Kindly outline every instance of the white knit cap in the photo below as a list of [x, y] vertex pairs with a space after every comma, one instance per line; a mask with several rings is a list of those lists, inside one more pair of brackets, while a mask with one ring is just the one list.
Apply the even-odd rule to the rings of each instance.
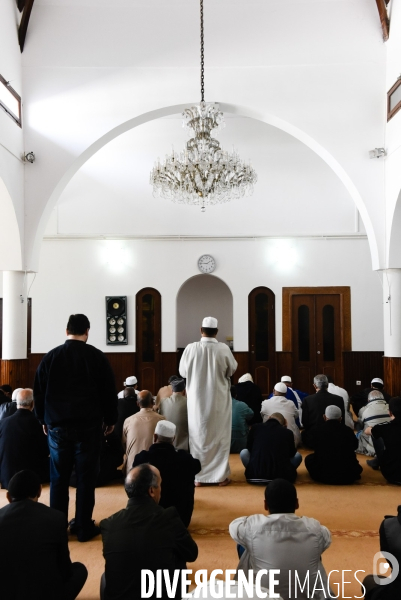
[[375, 379], [372, 379], [371, 383], [375, 383], [375, 382], [380, 384], [383, 385], [384, 385], [384, 383], [382, 379], [378, 378], [373, 378]]
[[281, 377], [281, 382], [287, 382], [291, 383], [292, 382], [292, 378], [289, 376], [285, 375]]
[[205, 317], [202, 322], [202, 327], [208, 328], [212, 328], [214, 329], [218, 327], [218, 322], [216, 318], [212, 317]]
[[330, 405], [326, 407], [325, 411], [325, 415], [327, 419], [332, 420], [339, 420], [342, 416], [342, 412], [340, 408], [338, 406], [334, 405]]
[[287, 388], [286, 384], [282, 382], [279, 382], [275, 384], [274, 389], [280, 393], [285, 393], [287, 392]]
[[238, 379], [238, 383], [241, 383], [249, 381], [253, 382], [253, 379], [251, 374], [250, 373], [246, 373]]
[[160, 435], [167, 438], [174, 438], [174, 437], [176, 433], [176, 425], [173, 423], [166, 420], [160, 420], [157, 424], [155, 430], [155, 434]]
[[17, 400], [17, 396], [20, 390], [21, 391], [25, 388], [17, 388], [13, 391], [12, 396], [12, 401], [16, 401]]
[[136, 385], [137, 383], [137, 378], [134, 376], [130, 376], [128, 377], [127, 377], [124, 383], [125, 386], [129, 386]]

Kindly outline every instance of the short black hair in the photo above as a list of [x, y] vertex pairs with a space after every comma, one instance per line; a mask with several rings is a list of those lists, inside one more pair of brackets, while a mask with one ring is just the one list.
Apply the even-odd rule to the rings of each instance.
[[0, 386], [0, 390], [7, 394], [7, 393], [11, 394], [12, 392], [13, 391], [11, 386], [7, 384], [5, 384]]
[[372, 388], [382, 391], [384, 389], [384, 385], [379, 382], [372, 382], [371, 385]]
[[209, 337], [213, 337], [217, 334], [218, 330], [217, 328], [202, 327], [201, 330], [204, 333]]
[[41, 483], [39, 476], [33, 470], [23, 470], [16, 473], [10, 480], [8, 486], [8, 491], [13, 503], [14, 502], [34, 498], [39, 494]]
[[168, 380], [168, 384], [171, 384], [171, 382], [177, 379], [181, 379], [182, 378], [176, 375], [171, 375], [173, 376], [170, 376]]
[[141, 498], [149, 496], [148, 492], [150, 487], [157, 487], [158, 480], [157, 476], [151, 468], [149, 463], [145, 463], [137, 466], [138, 472], [134, 480], [130, 480], [130, 483], [125, 482], [125, 490], [127, 494], [128, 498]]
[[389, 402], [389, 409], [392, 414], [395, 418], [400, 418], [401, 416], [401, 399], [400, 395], [395, 397], [391, 398]]
[[297, 499], [297, 495], [295, 486], [287, 480], [278, 478], [268, 484], [265, 490], [265, 499], [270, 513], [274, 514], [281, 513], [294, 513], [296, 509]]
[[86, 315], [82, 314], [76, 314], [74, 315], [70, 315], [66, 328], [68, 333], [71, 335], [84, 335], [89, 328], [90, 330], [90, 323]]

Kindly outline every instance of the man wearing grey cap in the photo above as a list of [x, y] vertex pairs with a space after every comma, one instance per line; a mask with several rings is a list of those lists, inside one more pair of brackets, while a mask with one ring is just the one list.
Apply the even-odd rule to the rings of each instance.
[[229, 460], [231, 436], [232, 415], [231, 384], [230, 378], [238, 366], [228, 346], [216, 340], [218, 321], [213, 317], [205, 317], [202, 323], [201, 332], [202, 336], [200, 341], [188, 345], [185, 349], [180, 362], [179, 373], [187, 379], [189, 441], [191, 454], [201, 462], [202, 470], [197, 476], [195, 485], [199, 486], [205, 484], [227, 485], [230, 481], [229, 477], [230, 473]]
[[159, 408], [159, 414], [163, 415], [167, 420], [175, 424], [176, 430], [174, 442], [174, 448], [189, 451], [188, 419], [187, 404], [185, 385], [185, 380], [181, 378], [176, 378], [170, 382], [172, 389], [172, 395], [161, 400]]
[[342, 410], [337, 405], [328, 405], [323, 416], [323, 423], [317, 427], [314, 438], [314, 453], [305, 457], [305, 465], [312, 479], [327, 484], [340, 485], [351, 484], [355, 481], [360, 479], [362, 469], [356, 457], [355, 452], [358, 442], [351, 429], [342, 425]]

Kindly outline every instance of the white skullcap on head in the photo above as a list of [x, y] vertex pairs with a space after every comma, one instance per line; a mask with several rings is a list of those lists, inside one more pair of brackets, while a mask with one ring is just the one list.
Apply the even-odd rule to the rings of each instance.
[[285, 375], [281, 377], [281, 382], [292, 382], [292, 378], [289, 376]]
[[218, 322], [216, 318], [212, 317], [205, 317], [202, 322], [202, 327], [208, 328], [212, 328], [214, 329], [218, 327]]
[[337, 406], [333, 405], [328, 405], [330, 406], [326, 407], [325, 414], [326, 418], [330, 420], [338, 420], [342, 417], [342, 413], [341, 409]]
[[127, 377], [124, 383], [125, 386], [129, 386], [136, 385], [137, 383], [137, 378], [134, 376], [130, 376], [128, 377]]
[[382, 385], [384, 385], [384, 383], [382, 379], [378, 378], [373, 378], [375, 379], [372, 379], [371, 383], [378, 383]]
[[249, 381], [253, 382], [253, 379], [251, 374], [250, 373], [246, 373], [238, 379], [238, 383], [241, 383]]
[[17, 396], [19, 392], [23, 390], [25, 388], [17, 388], [13, 391], [12, 396], [12, 401], [16, 401], [17, 400]]
[[285, 393], [287, 392], [287, 388], [286, 384], [282, 382], [279, 382], [275, 384], [274, 389], [280, 393]]
[[169, 421], [165, 420], [162, 420], [157, 423], [155, 430], [155, 434], [160, 435], [167, 438], [172, 438], [175, 436], [176, 432], [176, 425], [173, 423]]

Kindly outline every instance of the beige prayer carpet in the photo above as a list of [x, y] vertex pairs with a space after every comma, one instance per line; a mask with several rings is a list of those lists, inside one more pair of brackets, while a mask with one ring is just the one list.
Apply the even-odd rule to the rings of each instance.
[[[297, 489], [300, 506], [298, 514], [316, 518], [332, 532], [332, 546], [324, 553], [323, 560], [326, 570], [338, 570], [332, 575], [333, 591], [337, 590], [335, 583], [341, 581], [341, 570], [347, 570], [342, 579], [352, 582], [344, 585], [344, 597], [361, 596], [360, 586], [353, 576], [354, 571], [361, 570], [371, 574], [373, 557], [379, 550], [378, 528], [385, 514], [396, 514], [397, 505], [401, 504], [401, 488], [386, 483], [379, 471], [374, 471], [366, 465], [366, 457], [358, 456], [364, 469], [361, 481], [351, 486], [327, 486], [312, 482], [303, 464], [298, 469]], [[222, 488], [211, 486], [196, 489], [195, 507], [190, 530], [199, 547], [199, 556], [196, 562], [188, 565], [188, 569], [224, 569], [234, 569], [238, 563], [235, 545], [228, 534], [228, 524], [236, 517], [263, 512], [263, 487], [246, 484], [241, 463], [238, 455], [231, 455], [232, 484]], [[86, 584], [79, 596], [79, 600], [93, 600], [99, 598], [99, 581], [104, 568], [101, 537], [86, 543], [79, 543], [74, 537], [70, 537], [70, 549], [72, 560], [84, 562], [90, 574]], [[126, 496], [121, 484], [96, 489], [96, 503], [94, 515], [97, 522], [126, 506]], [[49, 485], [43, 491], [41, 501], [48, 505], [49, 499]], [[0, 490], [0, 507], [6, 504], [5, 490]], [[70, 501], [74, 504], [75, 490], [71, 488]], [[302, 450], [303, 457], [306, 452]]]

